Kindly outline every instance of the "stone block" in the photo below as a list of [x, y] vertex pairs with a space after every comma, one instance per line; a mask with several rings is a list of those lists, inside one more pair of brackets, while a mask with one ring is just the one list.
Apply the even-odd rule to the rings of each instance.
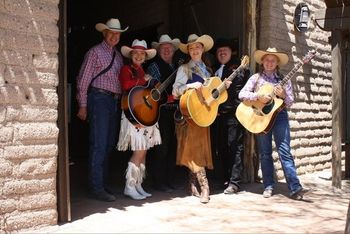
[[53, 157], [57, 156], [58, 152], [58, 148], [56, 144], [48, 144], [46, 145], [43, 144], [39, 145], [18, 145], [8, 146], [4, 147], [4, 158], [11, 160], [24, 160], [30, 158], [40, 158], [47, 157], [45, 158]]

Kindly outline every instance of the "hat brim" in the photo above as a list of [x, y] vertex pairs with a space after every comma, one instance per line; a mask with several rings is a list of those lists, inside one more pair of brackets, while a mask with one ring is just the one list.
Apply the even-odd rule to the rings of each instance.
[[176, 39], [172, 39], [174, 40], [158, 43], [160, 42], [152, 42], [151, 44], [152, 48], [157, 49], [158, 49], [159, 46], [163, 44], [172, 44], [174, 47], [176, 51], [178, 49], [181, 42], [179, 41], [181, 40]]
[[107, 29], [114, 32], [126, 32], [124, 31], [128, 30], [129, 27], [127, 27], [124, 29], [111, 28], [107, 26], [108, 25], [102, 23], [98, 23], [97, 25], [96, 23], [96, 27], [95, 25], [96, 30], [102, 32]]
[[204, 47], [204, 52], [206, 52], [210, 50], [213, 47], [214, 43], [213, 39], [209, 36], [207, 35], [203, 35], [199, 37], [194, 41], [186, 43], [188, 44], [181, 43], [179, 44], [179, 48], [183, 53], [188, 54], [188, 45], [195, 43], [201, 43]]
[[[136, 49], [133, 49], [133, 48], [126, 46], [122, 46], [121, 48], [121, 52], [123, 56], [127, 58], [131, 58], [131, 51]], [[157, 53], [155, 49], [149, 49], [145, 50], [142, 51], [145, 51], [146, 55], [146, 60], [149, 60], [155, 57], [156, 53]]]
[[266, 55], [271, 54], [269, 55], [274, 55], [279, 58], [279, 62], [278, 64], [282, 66], [282, 65], [286, 65], [288, 63], [289, 59], [287, 54], [282, 52], [273, 52], [260, 50], [256, 50], [254, 54], [254, 58], [255, 60], [258, 64], [262, 64], [262, 58]]

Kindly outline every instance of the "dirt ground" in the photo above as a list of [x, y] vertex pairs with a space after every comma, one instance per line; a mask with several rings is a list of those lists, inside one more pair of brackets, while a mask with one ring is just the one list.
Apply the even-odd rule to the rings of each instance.
[[135, 201], [122, 195], [122, 188], [116, 189], [117, 200], [111, 203], [97, 201], [89, 199], [83, 194], [74, 198], [72, 202], [72, 222], [34, 231], [40, 233], [156, 233], [187, 233], [191, 232], [204, 233], [329, 233], [344, 233], [349, 200], [350, 180], [343, 180], [341, 190], [331, 188], [330, 171], [325, 171], [299, 176], [303, 185], [313, 190], [305, 196], [303, 201], [296, 201], [289, 198], [286, 184], [282, 182], [277, 184], [274, 196], [268, 199], [262, 197], [262, 183], [243, 184], [242, 191], [234, 195], [224, 195], [221, 187], [211, 183], [211, 198], [209, 204], [201, 204], [196, 197], [187, 196], [184, 187], [180, 185], [178, 189], [171, 193], [160, 192], [149, 189], [147, 190], [153, 193], [153, 197], [140, 201]]

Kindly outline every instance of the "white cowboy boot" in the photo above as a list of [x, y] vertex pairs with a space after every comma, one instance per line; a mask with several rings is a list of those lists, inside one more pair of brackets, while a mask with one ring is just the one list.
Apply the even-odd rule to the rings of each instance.
[[139, 170], [137, 166], [133, 163], [132, 162], [128, 162], [128, 167], [126, 171], [126, 180], [124, 192], [124, 195], [128, 196], [135, 200], [141, 200], [147, 198], [136, 191], [136, 183], [138, 179]]
[[143, 180], [146, 176], [145, 166], [144, 164], [140, 164], [138, 176], [138, 179], [136, 183], [136, 188], [137, 192], [146, 197], [151, 197], [152, 195], [152, 194], [145, 192], [141, 184], [142, 184]]

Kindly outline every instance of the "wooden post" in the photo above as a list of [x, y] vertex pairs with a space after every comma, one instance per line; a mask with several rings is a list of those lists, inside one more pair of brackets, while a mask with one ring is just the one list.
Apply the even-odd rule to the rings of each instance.
[[332, 186], [341, 189], [341, 176], [342, 172], [341, 165], [341, 125], [342, 121], [341, 117], [342, 97], [342, 58], [341, 49], [342, 35], [340, 30], [334, 30], [331, 37], [332, 51], [331, 55], [332, 57], [332, 120]]

